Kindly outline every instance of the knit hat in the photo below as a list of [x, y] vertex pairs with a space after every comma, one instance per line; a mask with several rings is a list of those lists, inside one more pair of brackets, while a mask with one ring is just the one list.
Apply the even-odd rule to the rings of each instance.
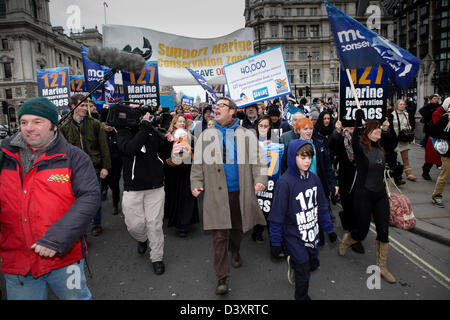
[[191, 114], [187, 113], [188, 114], [184, 114], [185, 118], [193, 120], [193, 116]]
[[442, 105], [442, 106], [445, 110], [447, 112], [449, 111], [450, 99], [450, 97], [447, 97], [444, 101]]
[[51, 122], [56, 125], [58, 125], [58, 114], [56, 106], [46, 98], [42, 97], [36, 97], [30, 99], [21, 105], [18, 112], [18, 119], [20, 120], [21, 116], [25, 114], [31, 114], [46, 118]]
[[268, 115], [271, 116], [275, 116], [280, 117], [281, 113], [279, 109], [276, 105], [270, 105], [268, 109]]

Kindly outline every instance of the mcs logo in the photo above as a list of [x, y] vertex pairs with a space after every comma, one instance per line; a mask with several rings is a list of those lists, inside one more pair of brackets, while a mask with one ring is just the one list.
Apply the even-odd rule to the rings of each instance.
[[365, 40], [365, 37], [361, 35], [359, 30], [355, 30], [349, 29], [351, 30], [342, 31], [337, 33], [339, 40], [341, 43], [344, 42], [357, 41], [355, 40], [359, 39]]
[[96, 79], [100, 78], [101, 80], [104, 76], [104, 71], [101, 69], [88, 69], [88, 77], [91, 79], [95, 78]]

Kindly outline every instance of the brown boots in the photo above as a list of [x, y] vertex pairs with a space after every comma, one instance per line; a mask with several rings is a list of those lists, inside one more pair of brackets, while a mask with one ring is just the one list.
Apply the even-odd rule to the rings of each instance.
[[352, 238], [350, 233], [346, 233], [341, 241], [340, 239], [339, 242], [338, 251], [339, 255], [344, 256], [348, 248], [352, 245], [358, 242]]
[[380, 269], [380, 273], [383, 278], [389, 283], [395, 283], [396, 281], [395, 277], [388, 271], [387, 266], [387, 262], [389, 243], [387, 243], [381, 242], [377, 240], [376, 243], [376, 258], [377, 262], [376, 263], [377, 265]]
[[[389, 283], [395, 283], [396, 281], [395, 277], [391, 274], [387, 268], [387, 263], [389, 243], [380, 242], [377, 239], [376, 244], [376, 264], [380, 269], [380, 273], [383, 278]], [[352, 245], [358, 242], [352, 238], [350, 233], [346, 233], [343, 238], [343, 239], [339, 241], [338, 252], [340, 256], [344, 256], [348, 248]]]
[[404, 169], [405, 174], [407, 179], [411, 181], [416, 181], [416, 176], [413, 175], [410, 167], [408, 167]]

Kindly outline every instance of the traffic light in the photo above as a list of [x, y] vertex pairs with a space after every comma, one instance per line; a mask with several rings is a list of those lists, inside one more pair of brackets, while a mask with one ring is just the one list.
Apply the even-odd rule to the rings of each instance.
[[311, 96], [311, 90], [309, 86], [306, 86], [306, 96]]
[[304, 96], [303, 95], [303, 89], [301, 88], [299, 88], [298, 92], [300, 97]]
[[8, 114], [8, 110], [7, 103], [6, 101], [2, 101], [2, 108], [3, 114]]

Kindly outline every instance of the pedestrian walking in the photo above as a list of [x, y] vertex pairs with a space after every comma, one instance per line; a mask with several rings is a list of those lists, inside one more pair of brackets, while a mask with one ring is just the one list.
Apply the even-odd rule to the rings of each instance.
[[165, 271], [165, 265], [163, 261], [164, 251], [164, 242], [163, 225], [165, 193], [164, 188], [164, 173], [162, 159], [170, 158], [170, 143], [154, 127], [150, 121], [150, 116], [148, 112], [137, 127], [124, 127], [118, 129], [118, 147], [122, 155], [124, 190], [122, 200], [122, 210], [125, 217], [125, 223], [130, 234], [138, 243], [137, 248], [138, 253], [142, 255], [147, 251], [147, 247], [150, 247], [150, 259], [152, 263], [154, 273], [161, 276]]
[[412, 170], [409, 161], [408, 153], [410, 149], [410, 142], [412, 142], [408, 140], [412, 138], [400, 134], [402, 130], [413, 132], [410, 122], [408, 113], [406, 109], [407, 105], [404, 100], [398, 99], [394, 106], [394, 111], [390, 115], [390, 125], [392, 125], [394, 131], [398, 142], [395, 152], [399, 152], [401, 156], [404, 170], [407, 179], [411, 181], [416, 181], [416, 177], [412, 174]]
[[310, 274], [319, 255], [318, 244], [319, 223], [329, 236], [331, 242], [335, 242], [337, 238], [328, 210], [329, 205], [319, 178], [309, 170], [314, 154], [314, 149], [310, 143], [304, 140], [292, 140], [289, 145], [288, 152], [288, 170], [281, 176], [276, 185], [272, 208], [268, 218], [269, 222], [273, 255], [278, 255], [284, 247], [288, 263], [288, 280], [291, 284], [295, 284], [295, 300], [311, 300], [308, 294]]
[[395, 283], [396, 281], [393, 275], [387, 270], [387, 264], [389, 241], [388, 235], [390, 210], [389, 201], [384, 183], [385, 157], [380, 141], [383, 133], [388, 134], [389, 126], [389, 122], [386, 118], [381, 127], [379, 122], [375, 120], [369, 120], [365, 128], [361, 126], [364, 116], [364, 112], [359, 108], [355, 115], [356, 119], [356, 123], [352, 138], [352, 145], [357, 168], [357, 173], [356, 186], [354, 200], [354, 206], [357, 217], [357, 226], [351, 232], [345, 233], [342, 240], [340, 240], [338, 249], [339, 255], [344, 256], [348, 248], [355, 243], [364, 240], [368, 233], [372, 215], [375, 222], [377, 235], [376, 242], [376, 263], [380, 270], [381, 275], [388, 283]]
[[[176, 164], [169, 157], [165, 162], [164, 170], [165, 174], [165, 196], [164, 215], [168, 220], [168, 227], [175, 226], [179, 236], [183, 238], [187, 236], [190, 226], [199, 222], [199, 215], [198, 202], [191, 192], [190, 176], [191, 166], [191, 162]], [[176, 115], [173, 119], [169, 128], [170, 135], [168, 137], [170, 143], [174, 141], [175, 130], [183, 130], [186, 132], [187, 142], [193, 144], [193, 138], [186, 128], [186, 118], [182, 115]], [[171, 143], [172, 147], [171, 152], [174, 144]]]
[[[106, 178], [111, 167], [110, 156], [106, 134], [102, 127], [101, 123], [97, 120], [87, 115], [87, 111], [89, 107], [88, 102], [85, 101], [75, 109], [72, 116], [67, 119], [60, 129], [62, 133], [68, 142], [86, 152], [90, 157], [92, 161], [98, 177], [99, 189], [101, 191], [101, 180]], [[97, 213], [91, 223], [92, 227], [91, 232], [91, 236], [98, 236], [103, 232], [102, 221], [101, 192], [99, 197], [100, 205]], [[84, 98], [84, 95], [76, 94], [71, 97], [71, 108], [74, 109], [79, 102]]]
[[[434, 127], [431, 134], [431, 137], [445, 140], [441, 144], [446, 145], [446, 149], [444, 146], [444, 150], [440, 153], [442, 165], [441, 171], [437, 179], [434, 190], [432, 196], [432, 203], [437, 206], [443, 208], [444, 206], [442, 198], [444, 189], [447, 184], [450, 177], [450, 147], [449, 149], [450, 141], [450, 112], [449, 108], [450, 104], [450, 97], [447, 97], [444, 101], [442, 107], [440, 107], [434, 112], [432, 116]], [[445, 153], [445, 149], [447, 150]]]
[[[230, 249], [232, 256], [232, 266], [237, 269], [243, 264], [240, 252], [240, 247], [243, 234], [258, 224], [265, 225], [265, 220], [257, 201], [255, 192], [264, 190], [267, 185], [267, 165], [263, 153], [259, 148], [256, 137], [253, 132], [240, 126], [236, 115], [237, 107], [234, 101], [228, 98], [222, 97], [217, 102], [215, 106], [215, 127], [205, 130], [199, 137], [195, 145], [194, 160], [191, 171], [191, 182], [192, 194], [197, 198], [204, 190], [203, 211], [204, 230], [213, 230], [214, 266], [218, 282], [215, 293], [220, 295], [228, 293], [227, 279], [230, 275], [228, 253]], [[211, 150], [216, 150], [212, 154]]]
[[[68, 143], [57, 127], [58, 123], [58, 114], [56, 106], [47, 99], [41, 97], [30, 99], [21, 105], [18, 114], [21, 131], [2, 142], [2, 150], [4, 154], [0, 176], [0, 226], [2, 238], [0, 245], [0, 255], [2, 271], [6, 281], [7, 299], [12, 300], [36, 300], [47, 299], [49, 287], [59, 299], [91, 299], [91, 293], [87, 287], [84, 266], [87, 250], [85, 235], [86, 228], [99, 207], [100, 190], [92, 161], [86, 153]], [[79, 286], [74, 287], [67, 286], [75, 269], [79, 277]]]

